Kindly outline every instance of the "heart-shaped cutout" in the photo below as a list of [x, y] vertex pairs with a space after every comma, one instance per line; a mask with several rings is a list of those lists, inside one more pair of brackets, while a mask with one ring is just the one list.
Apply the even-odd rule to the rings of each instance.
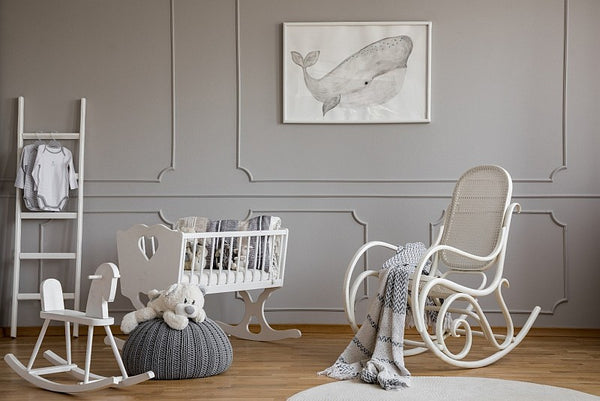
[[159, 246], [157, 237], [151, 236], [141, 236], [138, 241], [138, 246], [142, 254], [143, 254], [147, 261], [150, 261], [152, 257], [156, 254]]

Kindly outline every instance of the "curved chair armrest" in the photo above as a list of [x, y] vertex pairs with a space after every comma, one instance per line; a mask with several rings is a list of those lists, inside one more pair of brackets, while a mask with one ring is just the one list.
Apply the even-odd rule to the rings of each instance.
[[358, 261], [369, 249], [374, 247], [379, 246], [395, 251], [399, 250], [398, 246], [386, 242], [380, 241], [371, 241], [362, 245], [356, 252], [349, 263], [345, 273], [343, 293], [347, 294], [350, 287], [350, 281], [352, 277], [353, 272]]
[[350, 261], [346, 270], [343, 286], [344, 303], [346, 315], [350, 324], [355, 332], [358, 330], [354, 315], [354, 304], [357, 290], [360, 284], [366, 277], [379, 275], [378, 271], [372, 270], [367, 270], [361, 273], [355, 280], [351, 290], [350, 286], [353, 273], [357, 263], [360, 259], [370, 248], [377, 247], [381, 247], [396, 251], [400, 248], [398, 246], [382, 241], [371, 241], [362, 245], [355, 253]]
[[374, 270], [366, 270], [358, 275], [351, 288], [349, 292], [345, 293], [345, 310], [347, 319], [354, 333], [358, 331], [359, 327], [356, 321], [354, 307], [356, 300], [356, 295], [359, 287], [366, 278], [370, 276], [379, 276], [379, 272]]

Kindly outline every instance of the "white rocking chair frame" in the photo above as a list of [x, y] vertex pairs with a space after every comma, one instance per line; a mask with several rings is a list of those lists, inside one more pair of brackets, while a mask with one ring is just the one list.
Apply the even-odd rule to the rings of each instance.
[[[450, 205], [436, 239], [423, 256], [412, 275], [409, 290], [408, 304], [411, 309], [415, 326], [422, 341], [404, 340], [404, 355], [409, 356], [431, 351], [438, 357], [449, 364], [464, 368], [483, 367], [495, 362], [514, 349], [526, 336], [541, 310], [539, 306], [535, 306], [519, 332], [516, 336], [512, 318], [501, 292], [503, 286], [509, 287], [509, 282], [503, 275], [505, 256], [512, 215], [520, 212], [520, 204], [509, 203], [512, 195], [512, 183], [509, 173], [499, 166], [478, 166], [467, 171], [458, 181]], [[453, 223], [449, 213], [463, 200], [462, 208], [468, 208], [468, 200], [462, 198], [460, 185], [470, 179], [481, 179], [492, 181], [500, 177], [506, 187], [497, 195], [505, 198], [499, 226], [490, 251], [482, 256], [451, 245], [448, 240], [448, 231]], [[347, 269], [343, 287], [346, 316], [354, 332], [358, 331], [355, 313], [356, 294], [363, 281], [368, 277], [380, 275], [378, 270], [364, 270], [353, 281], [353, 273], [359, 261], [372, 248], [381, 247], [397, 252], [399, 247], [383, 241], [371, 241], [360, 247], [352, 258]], [[506, 324], [506, 334], [495, 334], [492, 329], [477, 299], [494, 294]], [[464, 360], [471, 351], [474, 335], [485, 337], [494, 349], [492, 355], [476, 360]], [[480, 285], [475, 288], [464, 285], [450, 279], [451, 275], [470, 275], [480, 278]], [[459, 352], [450, 351], [445, 340], [449, 337], [464, 337], [464, 345]], [[426, 311], [436, 311], [438, 318], [430, 334], [425, 317]], [[452, 314], [453, 318], [448, 328], [445, 322], [446, 313]], [[428, 275], [423, 274], [423, 269], [430, 260], [432, 264]], [[493, 278], [489, 282], [485, 272], [494, 270]], [[448, 270], [440, 271], [440, 258]], [[427, 303], [428, 299], [435, 301]]]

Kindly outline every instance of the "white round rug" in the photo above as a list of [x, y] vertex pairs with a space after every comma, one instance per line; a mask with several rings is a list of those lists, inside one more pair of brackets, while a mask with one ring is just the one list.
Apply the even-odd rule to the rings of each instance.
[[525, 382], [496, 379], [463, 377], [413, 377], [411, 387], [395, 390], [384, 390], [377, 385], [369, 384], [359, 381], [338, 381], [311, 388], [298, 393], [289, 398], [288, 401], [429, 401], [446, 401], [450, 400], [473, 401], [522, 401], [526, 400], [555, 401], [599, 401], [600, 397], [577, 391], [564, 388]]

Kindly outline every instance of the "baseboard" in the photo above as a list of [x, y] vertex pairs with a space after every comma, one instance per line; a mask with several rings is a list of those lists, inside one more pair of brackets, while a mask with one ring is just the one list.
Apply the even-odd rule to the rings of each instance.
[[[342, 334], [352, 335], [352, 331], [349, 325], [315, 324], [272, 324], [272, 328], [281, 330], [290, 329], [298, 329], [304, 334], [311, 334], [315, 335], [324, 334]], [[527, 336], [550, 337], [577, 337], [581, 338], [600, 337], [600, 329], [582, 328], [539, 328], [533, 327]], [[37, 337], [42, 326], [29, 326], [27, 327], [18, 327], [17, 332], [17, 337]], [[49, 327], [46, 335], [53, 336], [64, 336], [64, 329], [62, 325], [58, 325]], [[114, 335], [123, 335], [119, 326], [115, 325], [110, 327]], [[10, 327], [2, 327], [2, 337], [10, 337]], [[418, 335], [417, 331], [413, 328], [406, 330], [405, 335]], [[87, 336], [87, 329], [80, 327], [80, 336]], [[254, 332], [258, 331], [259, 325], [250, 325], [249, 329]], [[498, 333], [502, 333], [503, 328], [497, 327], [494, 331]], [[516, 331], [520, 330], [517, 327]]]

